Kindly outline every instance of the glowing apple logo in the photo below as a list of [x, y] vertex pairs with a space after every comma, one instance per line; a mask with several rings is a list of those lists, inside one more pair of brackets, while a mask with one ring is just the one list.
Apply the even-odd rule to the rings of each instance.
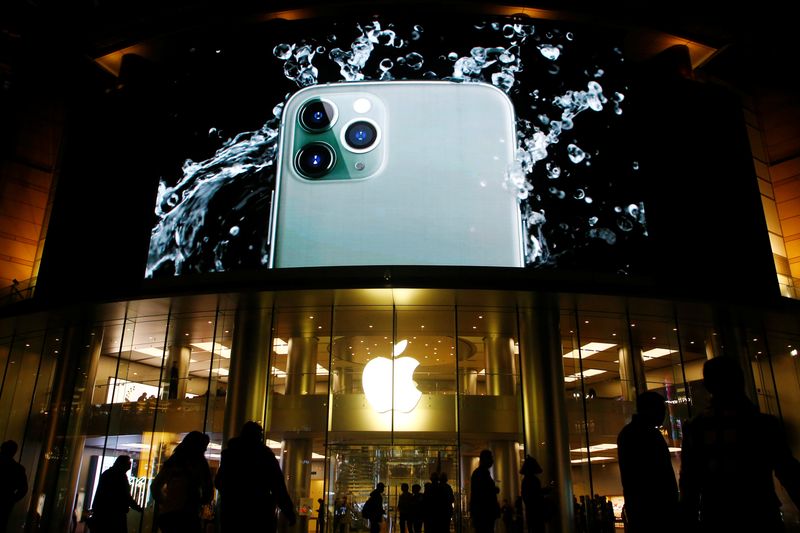
[[[377, 357], [371, 360], [365, 365], [362, 375], [362, 385], [367, 401], [377, 412], [383, 413], [393, 409], [399, 412], [407, 413], [415, 409], [422, 395], [416, 386], [413, 376], [414, 371], [419, 364], [417, 360], [411, 357], [403, 357], [397, 358], [405, 349], [408, 344], [407, 340], [402, 340], [395, 345], [393, 350], [394, 360], [384, 357]], [[392, 403], [392, 390], [394, 390], [394, 407]], [[394, 374], [394, 384], [391, 382]]]

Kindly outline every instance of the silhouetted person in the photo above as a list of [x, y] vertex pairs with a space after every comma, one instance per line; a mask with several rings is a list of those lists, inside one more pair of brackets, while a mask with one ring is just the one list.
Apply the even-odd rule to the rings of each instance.
[[412, 500], [411, 515], [410, 519], [414, 529], [414, 533], [419, 533], [423, 530], [424, 514], [424, 506], [423, 495], [421, 492], [422, 487], [418, 484], [413, 484], [411, 489], [412, 495]]
[[382, 495], [385, 489], [384, 483], [378, 483], [375, 488], [370, 494], [368, 499], [364, 505], [363, 516], [369, 520], [370, 533], [380, 533], [381, 525], [384, 513]]
[[528, 533], [540, 533], [544, 532], [546, 517], [544, 492], [540, 481], [537, 476], [543, 471], [537, 460], [528, 454], [524, 460], [520, 472], [522, 474], [521, 491], [521, 498], [524, 505], [525, 519]]
[[18, 450], [18, 446], [16, 442], [12, 440], [4, 441], [0, 447], [0, 532], [5, 533], [7, 529], [8, 523], [13, 505], [20, 500], [27, 494], [28, 488], [27, 477], [24, 467], [15, 460], [14, 456]]
[[223, 533], [231, 533], [243, 531], [273, 533], [277, 528], [276, 512], [278, 507], [286, 517], [290, 525], [294, 525], [296, 518], [295, 510], [287, 489], [284, 477], [276, 457], [270, 448], [265, 445], [263, 431], [260, 425], [251, 421], [244, 424], [238, 437], [230, 438], [226, 449], [222, 452], [220, 466], [215, 479], [215, 485], [220, 493], [220, 522]]
[[186, 435], [182, 441], [175, 449], [171, 457], [166, 460], [151, 485], [151, 492], [156, 503], [157, 525], [163, 533], [198, 533], [201, 529], [200, 511], [203, 505], [210, 503], [213, 496], [213, 486], [209, 466], [204, 456], [210, 438], [205, 434], [194, 430]]
[[619, 466], [625, 504], [626, 526], [629, 533], [650, 532], [655, 533], [673, 531], [675, 526], [674, 519], [678, 510], [678, 488], [667, 444], [658, 426], [663, 423], [666, 412], [664, 397], [653, 391], [648, 391], [638, 395], [636, 402], [637, 413], [633, 415], [631, 422], [620, 431], [617, 441], [618, 447]]
[[442, 508], [443, 525], [444, 531], [449, 531], [450, 522], [453, 516], [455, 499], [453, 488], [448, 483], [448, 475], [444, 472], [439, 473], [439, 490]]
[[346, 496], [336, 499], [334, 505], [333, 533], [346, 533], [347, 526], [349, 522], [349, 510]]
[[320, 533], [324, 533], [325, 517], [326, 511], [324, 501], [320, 497], [317, 501], [319, 505], [317, 512], [318, 512], [317, 523], [316, 530]]
[[127, 472], [131, 469], [132, 463], [130, 456], [123, 455], [116, 458], [112, 466], [103, 472], [100, 476], [92, 507], [93, 515], [91, 529], [91, 533], [127, 533], [127, 515], [130, 508], [140, 512], [142, 508], [131, 495]]
[[682, 509], [689, 528], [699, 527], [701, 531], [744, 531], [775, 532], [784, 530], [780, 512], [780, 502], [774, 489], [773, 472], [796, 505], [800, 506], [800, 464], [793, 456], [786, 442], [781, 423], [776, 417], [758, 412], [758, 408], [745, 396], [743, 372], [735, 360], [728, 357], [718, 357], [705, 362], [703, 369], [703, 384], [711, 396], [710, 407], [684, 426], [680, 480]]
[[399, 518], [399, 527], [401, 533], [406, 533], [406, 529], [408, 529], [409, 533], [415, 533], [413, 522], [411, 517], [413, 508], [413, 496], [409, 491], [409, 485], [406, 483], [401, 483], [401, 493], [398, 498], [397, 506], [397, 510]]
[[168, 399], [177, 399], [178, 392], [179, 374], [177, 363], [173, 363], [173, 364], [170, 370], [170, 375], [168, 389]]
[[437, 533], [435, 530], [434, 520], [435, 506], [435, 488], [436, 474], [432, 474], [431, 481], [425, 482], [421, 500], [421, 509], [423, 526], [425, 533]]
[[482, 450], [479, 457], [479, 465], [471, 475], [471, 491], [469, 505], [471, 520], [476, 533], [490, 533], [494, 531], [494, 525], [501, 512], [497, 499], [498, 490], [491, 475], [490, 469], [493, 464], [493, 456], [490, 450]]

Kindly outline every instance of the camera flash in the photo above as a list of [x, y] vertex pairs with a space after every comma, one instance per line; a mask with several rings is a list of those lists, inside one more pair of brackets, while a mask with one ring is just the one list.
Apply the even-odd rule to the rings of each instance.
[[368, 112], [371, 108], [371, 102], [366, 98], [357, 98], [353, 103], [353, 110], [358, 113], [364, 113]]
[[358, 171], [364, 170], [365, 166], [366, 166], [364, 162], [358, 161], [360, 162], [356, 162], [354, 166], [356, 170], [360, 170]]

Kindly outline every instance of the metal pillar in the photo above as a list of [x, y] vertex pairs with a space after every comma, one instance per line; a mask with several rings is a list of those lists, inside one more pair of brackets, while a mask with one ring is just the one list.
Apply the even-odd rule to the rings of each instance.
[[571, 480], [567, 416], [563, 385], [564, 377], [560, 338], [558, 298], [554, 295], [542, 295], [536, 308], [519, 309], [520, 329], [520, 350], [523, 409], [523, 422], [526, 453], [535, 457], [544, 469], [541, 478], [543, 486], [555, 481], [554, 496], [557, 500], [558, 513], [551, 524], [551, 531], [570, 532], [573, 524], [573, 497]]
[[245, 300], [236, 312], [234, 335], [232, 341], [229, 375], [229, 383], [226, 400], [223, 433], [224, 442], [238, 434], [243, 424], [248, 421], [256, 421], [266, 426], [267, 383], [269, 366], [270, 340], [270, 310], [260, 307], [256, 301]]
[[[515, 380], [513, 345], [513, 340], [507, 335], [492, 334], [484, 337], [484, 350], [486, 366], [486, 383], [487, 395], [497, 396], [504, 395], [514, 395], [516, 391]], [[490, 447], [494, 456], [493, 476], [500, 490], [499, 500], [507, 499], [513, 505], [520, 487], [518, 454], [516, 450], [516, 442], [507, 440], [491, 441]]]

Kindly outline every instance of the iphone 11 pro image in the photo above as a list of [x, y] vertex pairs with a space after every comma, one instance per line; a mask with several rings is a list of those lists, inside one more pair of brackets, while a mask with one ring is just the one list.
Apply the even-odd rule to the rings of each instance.
[[383, 81], [319, 85], [300, 90], [286, 103], [282, 117], [275, 195], [272, 204], [270, 265], [275, 268], [356, 265], [441, 265], [523, 267], [523, 236], [520, 212], [514, 188], [505, 183], [506, 173], [512, 163], [516, 145], [514, 109], [506, 94], [489, 84], [436, 81]]

